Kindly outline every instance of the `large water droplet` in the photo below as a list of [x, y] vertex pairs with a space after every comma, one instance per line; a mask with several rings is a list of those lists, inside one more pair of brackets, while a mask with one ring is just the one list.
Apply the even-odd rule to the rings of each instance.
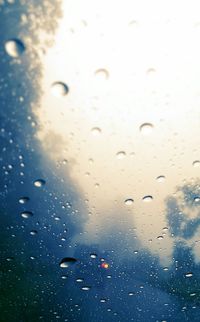
[[153, 128], [153, 125], [150, 123], [145, 123], [140, 126], [140, 130], [143, 135], [148, 135], [152, 132]]
[[152, 201], [153, 199], [154, 198], [150, 195], [146, 195], [148, 196], [144, 196], [142, 200], [144, 201], [142, 202], [147, 202], [147, 203]]
[[30, 199], [27, 197], [21, 197], [19, 200], [20, 205], [21, 204], [24, 204], [28, 202]]
[[25, 211], [21, 213], [21, 216], [26, 219], [27, 219], [33, 216], [33, 213], [30, 211]]
[[46, 181], [42, 179], [38, 179], [34, 181], [34, 184], [35, 186], [40, 188], [41, 187], [44, 185], [45, 185], [46, 182], [44, 182]]
[[62, 259], [59, 264], [61, 268], [67, 268], [75, 264], [77, 261], [75, 258], [70, 257], [66, 257]]
[[126, 199], [124, 203], [126, 204], [124, 205], [131, 206], [133, 204], [134, 200], [131, 198], [127, 198], [129, 199]]
[[8, 55], [15, 58], [20, 56], [25, 50], [25, 47], [22, 41], [18, 39], [10, 39], [12, 40], [8, 40], [5, 44], [5, 49]]
[[61, 82], [56, 82], [52, 84], [52, 94], [57, 97], [62, 97], [68, 94], [69, 90], [68, 86], [65, 83]]
[[199, 160], [195, 160], [193, 163], [194, 168], [195, 167], [199, 167], [200, 165], [200, 161]]

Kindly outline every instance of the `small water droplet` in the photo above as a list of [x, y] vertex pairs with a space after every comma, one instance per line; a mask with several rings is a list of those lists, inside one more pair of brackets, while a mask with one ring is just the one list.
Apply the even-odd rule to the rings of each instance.
[[193, 276], [193, 273], [189, 273], [185, 274], [186, 278], [187, 276], [188, 278]]
[[194, 168], [195, 167], [199, 167], [200, 165], [200, 161], [199, 160], [195, 160], [193, 163]]
[[164, 271], [168, 271], [170, 269], [168, 267], [164, 267], [163, 269]]
[[34, 235], [33, 236], [37, 234], [37, 231], [36, 230], [32, 230], [31, 232], [30, 230], [30, 235]]
[[122, 159], [125, 158], [126, 154], [124, 151], [119, 151], [116, 155], [118, 159]]
[[52, 92], [53, 95], [57, 97], [62, 97], [68, 94], [69, 90], [68, 86], [65, 83], [61, 82], [57, 82], [53, 83], [51, 88]]
[[80, 283], [84, 281], [85, 280], [81, 278], [77, 278], [76, 281], [76, 282]]
[[134, 200], [131, 198], [127, 198], [129, 199], [126, 199], [124, 203], [126, 204], [124, 205], [131, 206], [133, 204]]
[[95, 76], [96, 76], [100, 79], [107, 80], [109, 77], [109, 73], [106, 69], [102, 68], [95, 71]]
[[45, 183], [45, 180], [41, 179], [38, 179], [34, 181], [34, 185], [35, 187], [39, 187], [39, 188], [45, 185], [46, 181]]
[[70, 257], [66, 257], [64, 258], [60, 261], [59, 266], [62, 268], [67, 268], [74, 265], [77, 261], [75, 258]]
[[89, 255], [91, 256], [90, 257], [93, 259], [97, 258], [97, 254], [93, 253]]
[[8, 40], [5, 44], [5, 49], [8, 55], [14, 58], [18, 57], [23, 54], [24, 50], [25, 52], [25, 47], [22, 41], [18, 39], [10, 39], [12, 40]]
[[91, 129], [92, 134], [95, 136], [97, 136], [101, 134], [101, 129], [97, 127], [95, 127]]
[[199, 202], [200, 201], [200, 197], [195, 197], [194, 200], [194, 202]]
[[153, 128], [153, 125], [150, 123], [145, 123], [141, 125], [140, 128], [140, 132], [144, 135], [148, 135], [152, 132]]
[[154, 68], [149, 68], [149, 70], [148, 68], [146, 72], [147, 74], [148, 75], [154, 75], [156, 73], [156, 69]]
[[21, 216], [26, 219], [27, 219], [33, 216], [33, 213], [30, 211], [25, 211], [21, 213]]
[[135, 295], [135, 293], [133, 292], [129, 292], [128, 295], [131, 296]]
[[144, 196], [142, 200], [144, 201], [142, 202], [147, 202], [147, 203], [152, 201], [153, 199], [154, 198], [150, 195], [146, 195], [148, 196]]
[[190, 293], [191, 298], [192, 297], [196, 296], [196, 293]]
[[165, 176], [161, 175], [162, 176], [159, 176], [156, 178], [157, 182], [162, 183], [166, 180]]
[[92, 288], [89, 286], [85, 286], [81, 288], [83, 291], [88, 291]]
[[158, 240], [162, 240], [164, 238], [162, 235], [160, 236], [157, 237]]
[[27, 197], [21, 197], [19, 200], [20, 205], [21, 204], [24, 204], [28, 202], [30, 199]]
[[66, 278], [67, 280], [67, 276], [65, 275], [61, 276], [61, 278], [65, 280]]
[[106, 299], [100, 299], [101, 304], [102, 303], [105, 303], [106, 301]]

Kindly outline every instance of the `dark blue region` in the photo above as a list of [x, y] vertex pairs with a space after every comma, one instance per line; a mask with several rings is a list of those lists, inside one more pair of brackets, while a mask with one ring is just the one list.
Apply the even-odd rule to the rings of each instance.
[[[23, 30], [19, 23], [21, 14], [27, 13], [26, 4], [22, 5], [18, 0], [13, 4], [7, 4], [0, 7], [1, 34], [0, 39], [0, 147], [0, 199], [1, 205], [0, 216], [1, 220], [0, 229], [0, 322], [59, 321], [101, 322], [128, 321], [142, 322], [153, 321], [181, 322], [188, 321], [200, 321], [200, 266], [195, 261], [192, 250], [183, 242], [178, 242], [176, 238], [180, 237], [186, 240], [196, 234], [199, 226], [199, 219], [192, 221], [178, 211], [178, 201], [172, 198], [168, 199], [166, 216], [171, 234], [175, 240], [172, 263], [167, 272], [163, 270], [158, 257], [154, 256], [147, 250], [141, 248], [134, 255], [125, 250], [125, 245], [117, 230], [112, 235], [112, 248], [109, 239], [107, 246], [74, 244], [74, 238], [80, 234], [87, 219], [85, 215], [75, 212], [74, 205], [81, 195], [69, 178], [63, 182], [59, 169], [54, 169], [52, 163], [47, 161], [34, 136], [38, 126], [32, 127], [30, 122], [37, 122], [32, 113], [31, 102], [37, 102], [41, 94], [39, 89], [32, 85], [41, 77], [41, 65], [32, 71], [31, 78], [29, 71], [30, 57], [25, 53], [20, 58], [21, 64], [13, 64], [13, 59], [6, 54], [4, 45], [7, 40], [19, 37]], [[78, 261], [68, 268], [61, 268], [59, 264], [62, 258], [74, 256]], [[34, 215], [27, 219], [20, 216], [23, 211], [31, 211]], [[39, 178], [46, 182], [40, 189], [34, 183]], [[21, 197], [27, 197], [31, 200], [24, 204], [18, 203]], [[191, 191], [183, 188], [187, 200], [190, 200]], [[101, 267], [103, 260], [109, 264], [109, 269]], [[192, 272], [192, 278], [185, 277], [187, 272]], [[91, 253], [97, 254], [96, 258], [91, 258]]]

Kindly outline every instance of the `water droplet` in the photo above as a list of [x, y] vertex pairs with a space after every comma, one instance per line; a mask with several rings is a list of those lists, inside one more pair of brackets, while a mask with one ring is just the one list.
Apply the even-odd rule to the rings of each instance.
[[199, 202], [200, 201], [200, 197], [195, 197], [194, 200], [194, 202]]
[[65, 280], [66, 278], [67, 280], [67, 276], [65, 275], [61, 276], [61, 278]]
[[68, 86], [65, 83], [61, 82], [56, 82], [52, 84], [52, 94], [57, 97], [62, 97], [68, 94], [69, 90]]
[[144, 196], [142, 200], [144, 201], [142, 202], [147, 202], [147, 203], [152, 201], [153, 199], [154, 198], [150, 195], [146, 195], [148, 196]]
[[135, 295], [135, 293], [133, 292], [129, 292], [128, 295], [131, 296]]
[[97, 258], [97, 254], [93, 253], [89, 255], [91, 256], [90, 257], [93, 259]]
[[146, 73], [148, 74], [146, 75], [152, 75], [156, 73], [156, 69], [152, 68], [148, 68], [150, 69], [147, 69]]
[[77, 278], [76, 281], [76, 282], [80, 283], [84, 281], [85, 280], [81, 278]]
[[158, 240], [162, 240], [164, 238], [162, 235], [160, 236], [157, 237]]
[[100, 299], [101, 304], [102, 303], [104, 303], [108, 300], [104, 299]]
[[20, 205], [21, 204], [24, 204], [28, 202], [30, 199], [27, 197], [21, 197], [19, 200]]
[[10, 39], [12, 40], [8, 40], [5, 44], [5, 49], [8, 55], [15, 58], [20, 56], [25, 51], [25, 47], [22, 41], [18, 39]]
[[152, 132], [153, 128], [153, 125], [150, 123], [145, 123], [140, 126], [140, 130], [143, 135], [148, 135]]
[[21, 216], [26, 219], [27, 219], [33, 216], [33, 213], [30, 211], [25, 211], [21, 213]]
[[30, 232], [31, 235], [36, 235], [37, 233], [37, 231], [35, 230], [33, 230], [31, 231]]
[[91, 129], [92, 134], [95, 136], [97, 136], [101, 134], [101, 129], [97, 127], [95, 127]]
[[196, 293], [190, 293], [190, 295], [191, 297], [196, 296]]
[[164, 271], [168, 271], [170, 269], [168, 267], [164, 267], [163, 269]]
[[67, 268], [74, 265], [77, 261], [75, 258], [70, 257], [67, 257], [63, 258], [59, 264], [60, 267], [63, 268]]
[[116, 155], [118, 159], [122, 159], [125, 158], [126, 154], [124, 151], [119, 151]]
[[131, 198], [127, 198], [129, 199], [126, 199], [124, 203], [126, 204], [124, 205], [131, 206], [133, 204], [134, 200]]
[[96, 76], [100, 79], [107, 80], [109, 77], [109, 73], [106, 69], [102, 68], [95, 71], [95, 76]]
[[34, 181], [34, 184], [35, 186], [40, 188], [41, 187], [44, 185], [45, 185], [46, 182], [44, 182], [46, 181], [42, 179], [38, 179]]
[[86, 286], [85, 286], [81, 288], [83, 291], [89, 291], [91, 288], [92, 287]]
[[200, 161], [199, 160], [195, 160], [193, 163], [194, 168], [195, 167], [199, 167], [200, 165]]
[[193, 273], [189, 273], [185, 274], [186, 278], [187, 276], [188, 278], [193, 276]]
[[156, 178], [157, 182], [162, 183], [166, 180], [165, 176], [161, 175], [162, 176], [159, 176]]

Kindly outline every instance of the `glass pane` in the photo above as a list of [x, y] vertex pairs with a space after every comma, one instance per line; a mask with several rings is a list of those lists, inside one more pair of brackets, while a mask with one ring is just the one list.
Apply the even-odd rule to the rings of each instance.
[[52, 1], [1, 0], [0, 5], [0, 105], [1, 188], [0, 192], [1, 210], [0, 241], [1, 245], [0, 278], [0, 318], [2, 322], [17, 321], [119, 322], [123, 321], [150, 322], [199, 321], [200, 307], [200, 152], [200, 86], [199, 44], [200, 30], [199, 1], [134, 1], [76, 0]]

